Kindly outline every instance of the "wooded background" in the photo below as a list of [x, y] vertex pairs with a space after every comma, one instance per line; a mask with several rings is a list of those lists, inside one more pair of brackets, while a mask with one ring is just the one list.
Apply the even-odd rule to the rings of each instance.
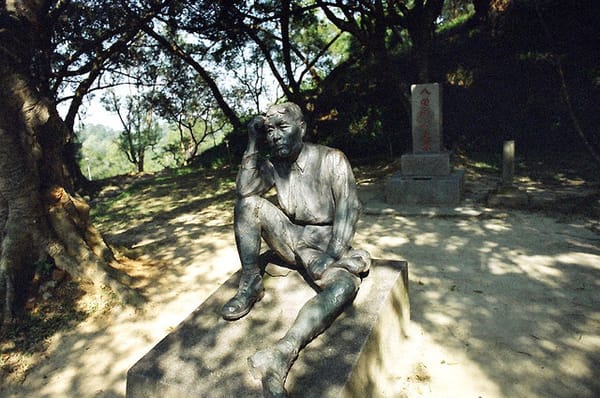
[[[89, 220], [89, 206], [80, 194], [92, 188], [90, 164], [105, 177], [129, 170], [113, 157], [120, 152], [138, 173], [152, 163], [154, 168], [235, 162], [245, 146], [245, 123], [275, 101], [286, 99], [300, 104], [311, 126], [307, 139], [337, 147], [356, 160], [394, 159], [410, 148], [409, 88], [413, 83], [438, 82], [443, 86], [445, 144], [449, 149], [470, 152], [499, 151], [502, 140], [515, 139], [521, 152], [581, 152], [600, 165], [600, 62], [600, 1], [516, 0], [195, 1], [153, 0], [139, 1], [5, 0], [0, 3], [0, 325], [18, 318], [36, 262], [48, 261], [76, 276], [107, 284], [123, 301], [137, 301], [137, 293], [127, 287], [129, 277], [113, 268], [114, 255]], [[93, 101], [99, 102], [119, 120], [119, 130], [80, 124]]]

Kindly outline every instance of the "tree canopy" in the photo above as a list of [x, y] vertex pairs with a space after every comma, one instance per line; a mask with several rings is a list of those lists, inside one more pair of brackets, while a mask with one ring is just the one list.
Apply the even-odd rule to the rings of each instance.
[[[182, 92], [204, 97], [202, 104], [212, 115], [203, 122], [231, 131], [242, 131], [246, 115], [259, 112], [272, 102], [285, 98], [301, 105], [312, 123], [314, 139], [333, 144], [338, 142], [352, 153], [367, 140], [373, 141], [376, 152], [396, 155], [408, 148], [408, 95], [410, 83], [438, 81], [447, 86], [445, 97], [462, 102], [452, 78], [458, 69], [478, 80], [475, 85], [486, 85], [482, 80], [498, 72], [473, 55], [482, 50], [491, 60], [505, 57], [501, 79], [511, 84], [510, 69], [546, 68], [559, 102], [568, 104], [574, 94], [560, 89], [555, 61], [560, 60], [562, 69], [571, 61], [580, 66], [586, 56], [585, 40], [599, 36], [588, 17], [596, 6], [590, 0], [567, 5], [554, 0], [491, 0], [331, 1], [185, 2], [172, 0], [134, 1], [112, 0], [108, 1], [45, 1], [39, 24], [32, 72], [39, 88], [57, 103], [69, 104], [64, 118], [68, 128], [73, 130], [78, 112], [85, 112], [84, 102], [99, 91], [135, 80], [139, 86], [152, 75], [161, 101], [161, 117], [170, 120], [180, 131], [182, 142], [170, 144], [179, 147], [183, 157], [200, 155], [192, 147], [197, 134], [190, 134], [189, 121], [194, 119], [194, 101], [189, 101], [188, 127], [184, 127], [171, 112], [179, 106], [180, 122], [187, 111], [181, 107]], [[584, 120], [579, 136], [591, 150], [596, 137]], [[564, 75], [566, 88], [573, 91], [583, 83], [578, 76]], [[335, 103], [340, 95], [357, 98], [352, 107], [343, 107]], [[588, 64], [588, 85], [594, 91], [596, 74]], [[524, 103], [547, 104], [531, 92]], [[566, 45], [569, 36], [581, 38], [570, 50]], [[554, 9], [566, 10], [564, 18], [557, 19]], [[563, 125], [574, 116], [581, 118], [575, 111], [563, 118]], [[534, 56], [517, 55], [515, 46], [523, 46], [523, 52]], [[570, 30], [575, 21], [583, 22], [579, 28]], [[71, 174], [79, 176], [74, 163]], [[354, 132], [350, 138], [343, 136], [346, 131]], [[134, 68], [140, 71], [135, 76], [130, 73]], [[527, 27], [518, 25], [527, 18]], [[481, 111], [495, 112], [500, 107]], [[553, 121], [544, 121], [550, 129]]]
[[[352, 1], [315, 1], [298, 2], [282, 1], [188, 2], [170, 1], [90, 3], [90, 7], [101, 7], [104, 13], [117, 12], [129, 28], [128, 33], [119, 31], [126, 48], [119, 47], [117, 38], [105, 44], [105, 53], [114, 51], [112, 57], [97, 57], [106, 60], [96, 78], [94, 90], [117, 83], [102, 78], [110, 75], [125, 76], [125, 70], [133, 65], [148, 74], [156, 74], [163, 118], [168, 119], [180, 130], [181, 142], [170, 144], [170, 153], [176, 147], [194, 157], [200, 156], [191, 149], [198, 133], [190, 135], [189, 121], [195, 119], [194, 101], [188, 101], [189, 112], [180, 101], [191, 93], [203, 97], [202, 105], [212, 116], [203, 118], [203, 131], [210, 131], [209, 124], [232, 132], [231, 141], [243, 140], [243, 125], [248, 115], [260, 112], [269, 104], [284, 98], [299, 103], [303, 108], [312, 127], [310, 138], [340, 147], [355, 156], [396, 156], [410, 148], [408, 101], [410, 84], [435, 80], [443, 84], [445, 101], [451, 112], [447, 112], [448, 147], [483, 143], [482, 151], [498, 145], [497, 139], [517, 138], [528, 147], [538, 138], [532, 128], [524, 131], [523, 123], [543, 125], [539, 130], [556, 131], [551, 143], [564, 140], [556, 129], [574, 131], [568, 135], [575, 146], [583, 144], [597, 153], [596, 136], [585, 112], [577, 112], [578, 107], [589, 107], [597, 96], [597, 75], [590, 58], [599, 51], [592, 43], [599, 34], [589, 17], [595, 6], [590, 0], [567, 6], [552, 0], [487, 0]], [[588, 85], [589, 98], [579, 105], [567, 106], [582, 83]], [[554, 107], [562, 116], [559, 122], [542, 116], [535, 108]], [[564, 73], [570, 63], [587, 70], [587, 83], [574, 73]], [[483, 104], [488, 90], [494, 90], [500, 103], [490, 107]], [[512, 114], [503, 106], [523, 108], [518, 120], [510, 121], [502, 116]], [[496, 131], [482, 136], [479, 129], [464, 129], [475, 120], [482, 131]], [[187, 112], [188, 127], [177, 121], [172, 112], [177, 108], [182, 122]], [[557, 8], [566, 10], [564, 18], [555, 18]], [[110, 32], [111, 22], [102, 26], [102, 31]], [[142, 50], [131, 43], [143, 43], [147, 50]], [[523, 100], [517, 104], [511, 99], [515, 94]], [[586, 119], [573, 128], [573, 120]], [[530, 90], [523, 92], [521, 78]]]

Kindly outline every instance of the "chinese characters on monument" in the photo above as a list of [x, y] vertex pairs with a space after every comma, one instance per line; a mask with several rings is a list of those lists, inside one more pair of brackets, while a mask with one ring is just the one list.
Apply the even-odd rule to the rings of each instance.
[[433, 84], [413, 85], [411, 87], [412, 119], [413, 153], [438, 153], [443, 151], [442, 144], [442, 124], [440, 88], [438, 82]]

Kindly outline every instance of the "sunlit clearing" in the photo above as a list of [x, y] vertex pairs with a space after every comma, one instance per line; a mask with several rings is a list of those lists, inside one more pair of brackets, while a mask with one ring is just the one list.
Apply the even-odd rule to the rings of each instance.
[[526, 255], [515, 255], [514, 258], [518, 264], [522, 264], [521, 268], [534, 279], [547, 284], [551, 287], [559, 287], [561, 283], [560, 277], [563, 275], [561, 270], [556, 268], [556, 257], [539, 255], [530, 256]]
[[438, 233], [428, 232], [420, 234], [414, 238], [414, 244], [421, 246], [429, 245], [432, 246], [437, 246], [440, 240], [440, 237]]
[[574, 376], [579, 378], [584, 377], [592, 377], [591, 369], [587, 362], [586, 355], [584, 355], [580, 352], [574, 351], [569, 351], [571, 352], [566, 352], [560, 362], [560, 366], [561, 370], [565, 375], [569, 375]]
[[[561, 254], [555, 257], [557, 261], [561, 263], [575, 265], [592, 268], [600, 269], [600, 264], [598, 261], [598, 256], [593, 254], [577, 252], [570, 252]], [[598, 282], [597, 280], [593, 282]]]
[[468, 239], [456, 236], [453, 236], [445, 240], [445, 247], [444, 247], [446, 251], [455, 252], [459, 250], [465, 246], [468, 242]]
[[499, 220], [489, 220], [483, 224], [483, 227], [488, 230], [496, 232], [504, 232], [511, 231], [509, 227], [506, 223]]

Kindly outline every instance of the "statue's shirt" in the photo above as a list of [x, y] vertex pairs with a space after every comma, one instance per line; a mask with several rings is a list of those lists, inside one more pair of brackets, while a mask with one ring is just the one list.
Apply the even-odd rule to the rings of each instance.
[[262, 195], [274, 185], [276, 189], [279, 206], [293, 222], [301, 224], [333, 224], [335, 214], [336, 202], [352, 199], [348, 197], [349, 193], [354, 193], [355, 180], [348, 161], [341, 151], [321, 145], [305, 143], [297, 159], [292, 164], [278, 160], [267, 160], [260, 163], [255, 172], [246, 182], [247, 186], [255, 189], [246, 190], [238, 186], [238, 191], [243, 192], [242, 196], [257, 195]]
[[352, 237], [361, 206], [357, 196], [354, 176], [348, 160], [340, 150], [305, 142], [297, 159], [290, 163], [280, 159], [266, 160], [245, 169], [244, 162], [236, 183], [239, 196], [262, 195], [275, 186], [280, 209], [297, 225], [332, 225], [334, 241], [347, 248]]

